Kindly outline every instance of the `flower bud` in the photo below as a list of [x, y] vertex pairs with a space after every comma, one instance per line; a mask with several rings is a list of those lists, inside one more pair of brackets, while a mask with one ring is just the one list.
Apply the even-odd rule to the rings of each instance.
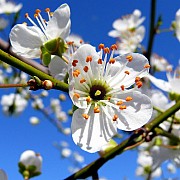
[[53, 88], [53, 83], [49, 80], [44, 80], [42, 83], [42, 87], [43, 85], [44, 89], [49, 90]]

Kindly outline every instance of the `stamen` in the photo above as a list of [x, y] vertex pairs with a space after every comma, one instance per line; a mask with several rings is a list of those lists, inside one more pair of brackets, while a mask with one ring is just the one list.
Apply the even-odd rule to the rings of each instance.
[[133, 98], [129, 96], [127, 96], [126, 99], [126, 101], [131, 101]]
[[87, 103], [90, 103], [91, 101], [91, 99], [89, 95], [86, 99]]
[[80, 42], [81, 45], [83, 42], [83, 40], [78, 41]]
[[28, 18], [29, 16], [29, 14], [27, 13], [25, 13], [25, 18]]
[[50, 12], [50, 8], [46, 8], [45, 11], [46, 12]]
[[112, 57], [109, 61], [110, 64], [114, 64], [115, 63], [115, 59], [113, 58]]
[[80, 73], [80, 72], [77, 68], [73, 73], [74, 78], [75, 77], [78, 77]]
[[122, 105], [118, 108], [121, 110], [122, 110], [126, 109], [126, 105]]
[[137, 82], [141, 80], [141, 78], [140, 77], [136, 77], [135, 80], [135, 82]]
[[130, 74], [130, 72], [126, 70], [124, 73], [128, 75]]
[[80, 83], [82, 83], [86, 82], [86, 81], [83, 77], [80, 81]]
[[98, 64], [102, 64], [102, 59], [98, 59]]
[[72, 95], [78, 99], [80, 98], [80, 95], [78, 93], [74, 93], [74, 95]]
[[113, 121], [116, 121], [118, 119], [118, 115], [116, 113], [113, 118]]
[[99, 107], [97, 106], [95, 107], [94, 108], [94, 113], [99, 113], [100, 111]]
[[117, 102], [116, 105], [122, 105], [123, 104], [123, 100], [122, 102], [121, 100]]
[[114, 45], [111, 45], [110, 49], [113, 50], [117, 50], [118, 49], [116, 44], [112, 44]]
[[121, 85], [121, 90], [124, 91], [125, 90], [125, 86], [123, 85]]
[[86, 61], [87, 62], [91, 62], [92, 60], [92, 56], [87, 56]]
[[150, 68], [150, 66], [151, 65], [147, 64], [143, 67], [146, 68]]
[[104, 49], [104, 44], [99, 44], [99, 47], [97, 48], [101, 49], [99, 50]]
[[97, 96], [101, 95], [101, 91], [99, 90], [98, 89], [95, 93], [95, 96]]
[[87, 120], [88, 120], [89, 116], [88, 114], [82, 114], [83, 117]]
[[82, 69], [86, 72], [88, 72], [88, 68], [89, 70], [88, 66], [86, 66]]
[[78, 62], [78, 60], [73, 60], [72, 64], [75, 68]]
[[50, 12], [50, 16], [52, 17], [54, 13], [52, 12]]
[[140, 88], [142, 87], [143, 83], [141, 81], [137, 81], [139, 82], [136, 82], [137, 87]]
[[109, 100], [111, 100], [111, 96], [110, 96], [106, 98], [108, 99], [107, 100], [111, 101]]
[[130, 55], [127, 55], [129, 56], [126, 56], [126, 58], [130, 63], [133, 59], [134, 58]]
[[36, 9], [35, 13], [38, 14], [42, 11], [40, 9]]
[[110, 50], [107, 46], [105, 49], [104, 47], [104, 52], [105, 54], [109, 54], [110, 52]]

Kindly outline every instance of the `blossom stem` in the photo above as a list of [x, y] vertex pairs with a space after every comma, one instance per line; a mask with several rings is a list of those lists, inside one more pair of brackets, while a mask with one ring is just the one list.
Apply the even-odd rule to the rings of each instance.
[[54, 87], [52, 88], [56, 89], [61, 90], [65, 92], [68, 92], [68, 84], [67, 84], [56, 79], [51, 76], [50, 76], [43, 72], [33, 67], [28, 64], [27, 64], [16, 58], [7, 53], [3, 52], [5, 51], [0, 50], [0, 59], [4, 62], [17, 68], [32, 76], [36, 76], [40, 78], [42, 80], [50, 80], [52, 83], [53, 81]]
[[[142, 134], [134, 134], [134, 132], [131, 136], [122, 142], [117, 146], [110, 151], [108, 152], [98, 159], [86, 166], [82, 169], [74, 174], [66, 178], [66, 180], [70, 180], [88, 178], [86, 177], [92, 176], [92, 172], [94, 172], [96, 171], [108, 161], [118, 155], [122, 153], [127, 147], [132, 146], [140, 141], [141, 141], [141, 135]], [[175, 112], [179, 110], [180, 105], [180, 101], [179, 100], [176, 104], [162, 114], [161, 114], [157, 117], [151, 122], [146, 125], [145, 128], [149, 131], [151, 131], [155, 129], [158, 125], [169, 117], [173, 115]], [[140, 140], [138, 141], [137, 142], [138, 137]]]
[[0, 88], [12, 88], [15, 87], [13, 88], [20, 87], [27, 87], [29, 85], [26, 83], [24, 84], [0, 84]]

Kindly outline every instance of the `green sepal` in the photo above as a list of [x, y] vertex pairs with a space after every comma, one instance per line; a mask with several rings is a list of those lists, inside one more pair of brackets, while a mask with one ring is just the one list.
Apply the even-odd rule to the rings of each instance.
[[31, 165], [27, 167], [27, 169], [29, 172], [34, 174], [35, 169], [36, 171], [36, 166], [32, 165]]
[[180, 94], [178, 94], [174, 92], [170, 92], [169, 94], [169, 98], [172, 100], [179, 101], [180, 99]]
[[45, 66], [48, 66], [51, 60], [51, 55], [46, 49], [44, 46], [41, 46], [41, 57], [42, 61]]
[[36, 82], [39, 87], [41, 85], [41, 81], [37, 76], [33, 76], [33, 78]]

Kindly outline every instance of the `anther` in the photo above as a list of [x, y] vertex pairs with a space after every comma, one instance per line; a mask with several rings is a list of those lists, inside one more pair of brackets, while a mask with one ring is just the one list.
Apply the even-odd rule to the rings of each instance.
[[135, 82], [137, 82], [141, 80], [141, 78], [140, 77], [136, 77], [135, 80]]
[[105, 54], [109, 54], [110, 52], [110, 50], [107, 46], [105, 49], [104, 47], [104, 52]]
[[147, 64], [143, 67], [146, 68], [150, 68], [150, 66], [151, 65]]
[[74, 78], [75, 77], [78, 77], [80, 73], [80, 72], [77, 68], [73, 73]]
[[107, 100], [111, 101], [109, 100], [111, 100], [111, 96], [110, 96], [106, 98], [108, 99]]
[[78, 98], [76, 99], [80, 98], [80, 95], [78, 93], [74, 93], [74, 97]]
[[78, 41], [80, 42], [81, 45], [83, 42], [83, 40]]
[[86, 81], [83, 77], [80, 81], [80, 83], [82, 83], [86, 82]]
[[126, 56], [126, 58], [130, 63], [133, 59], [134, 58], [130, 55], [127, 55], [129, 56]]
[[28, 18], [29, 16], [29, 14], [27, 13], [25, 13], [25, 18]]
[[75, 68], [78, 62], [78, 60], [73, 60], [72, 64]]
[[38, 14], [36, 12], [34, 15], [34, 18], [37, 18], [38, 16]]
[[113, 118], [113, 121], [116, 121], [118, 119], [118, 115], [116, 113]]
[[112, 44], [114, 45], [111, 45], [110, 49], [113, 50], [117, 50], [118, 49], [116, 44]]
[[87, 62], [91, 62], [92, 60], [92, 56], [87, 56], [86, 61]]
[[121, 90], [124, 91], [125, 87], [124, 85], [121, 85]]
[[130, 72], [126, 70], [124, 73], [128, 75], [130, 74]]
[[38, 14], [42, 11], [40, 9], [36, 9], [35, 13]]
[[102, 64], [102, 59], [98, 59], [98, 64]]
[[114, 64], [115, 63], [115, 59], [113, 58], [112, 57], [109, 61], [110, 64]]
[[123, 100], [122, 102], [121, 100], [117, 102], [116, 105], [122, 105], [123, 104]]
[[97, 96], [101, 95], [101, 91], [100, 90], [96, 90], [95, 94], [93, 95]]
[[88, 68], [89, 70], [88, 66], [86, 66], [82, 69], [86, 72], [88, 72]]
[[104, 49], [104, 44], [99, 44], [99, 47], [97, 48], [101, 49], [99, 50]]
[[74, 41], [70, 41], [66, 43], [69, 45], [73, 45], [74, 43]]
[[122, 110], [126, 109], [126, 105], [122, 105], [118, 108], [121, 110]]
[[99, 107], [97, 106], [95, 107], [94, 108], [94, 113], [99, 113], [100, 111]]
[[46, 12], [50, 12], [50, 8], [46, 8], [45, 11]]
[[137, 87], [140, 88], [142, 87], [143, 83], [141, 81], [137, 81], [139, 82], [136, 82]]
[[88, 103], [91, 102], [91, 99], [89, 95], [86, 99], [86, 100]]
[[126, 101], [131, 101], [133, 98], [129, 96], [127, 96], [126, 99]]
[[82, 115], [86, 120], [90, 117], [89, 116], [88, 114], [82, 114]]
[[52, 17], [53, 16], [53, 12], [50, 12], [50, 16]]

